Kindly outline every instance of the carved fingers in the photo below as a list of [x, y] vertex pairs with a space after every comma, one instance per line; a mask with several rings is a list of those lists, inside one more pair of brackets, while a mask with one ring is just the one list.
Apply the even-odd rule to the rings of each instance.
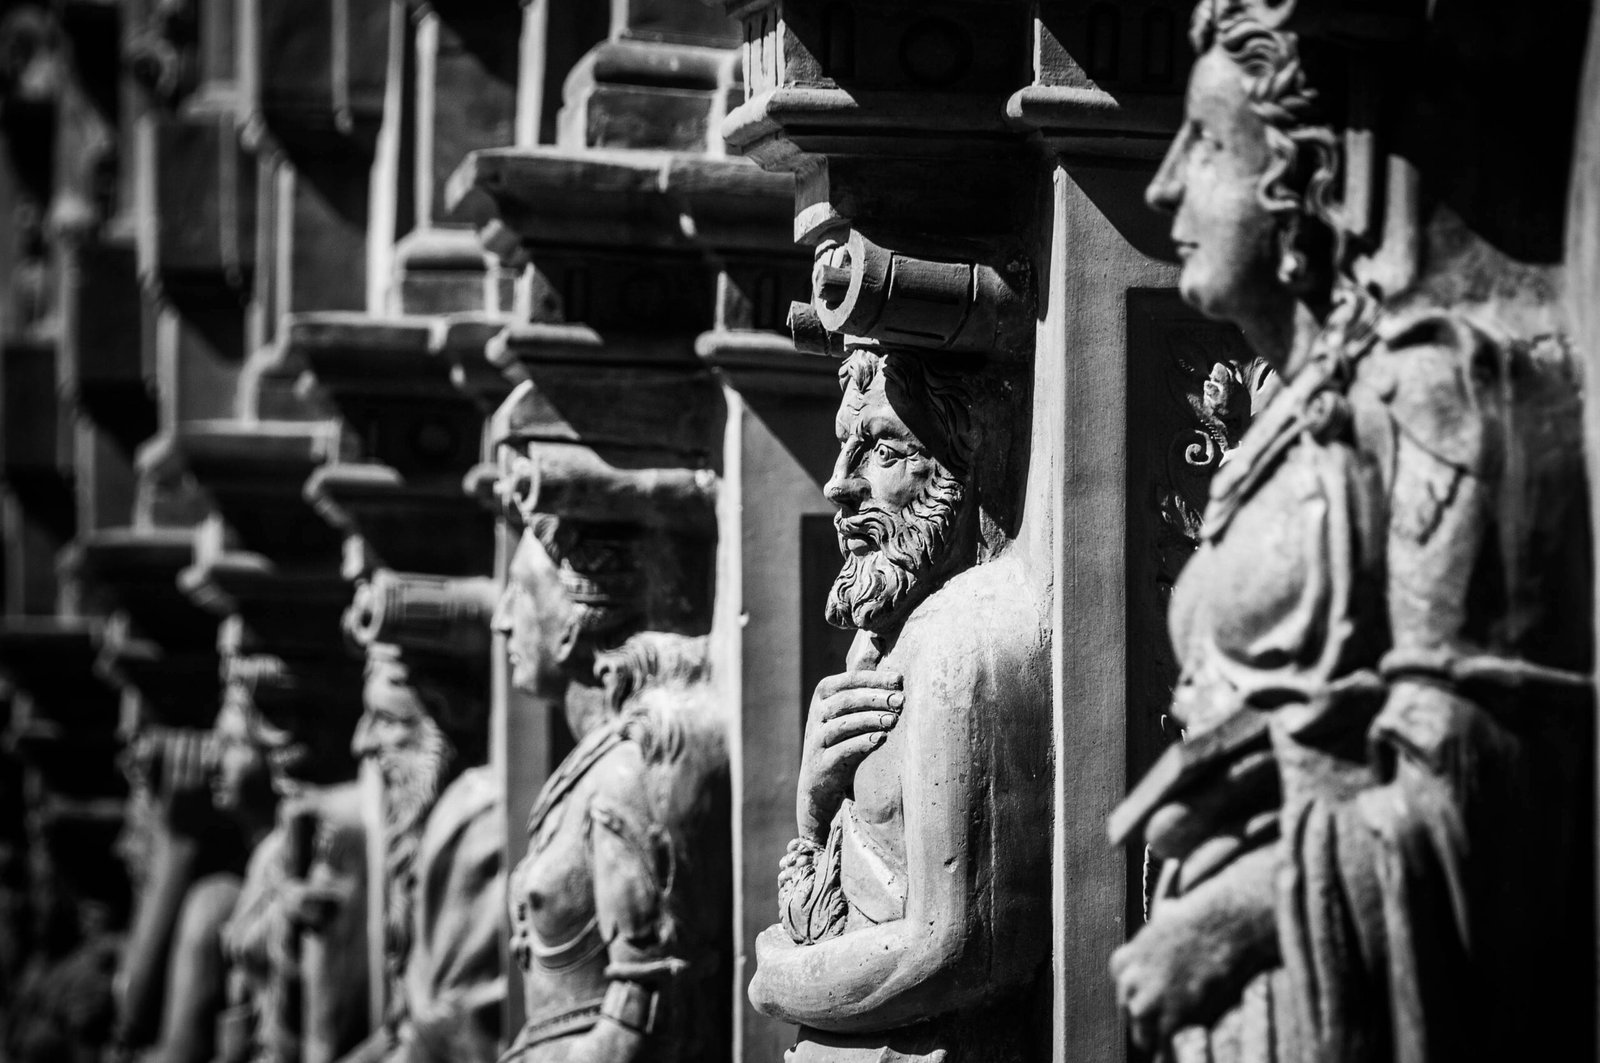
[[1110, 971], [1116, 981], [1118, 1003], [1127, 1015], [1134, 1042], [1142, 1048], [1157, 1048], [1184, 1027], [1212, 1021], [1236, 999], [1250, 979], [1279, 962], [1274, 905], [1275, 850], [1269, 847], [1252, 851], [1188, 895], [1159, 904], [1139, 934], [1113, 954]]
[[864, 756], [883, 742], [895, 724], [904, 705], [903, 680], [898, 674], [884, 672], [862, 671], [843, 673], [824, 679], [817, 688], [812, 725], [814, 740], [811, 744], [821, 750], [830, 750], [834, 758], [853, 767]]
[[827, 827], [848, 793], [856, 768], [866, 756], [883, 744], [897, 723], [905, 702], [901, 677], [891, 672], [859, 671], [830, 676], [819, 683], [813, 699], [803, 752], [797, 814], [801, 838], [819, 844], [826, 837]]
[[169, 825], [180, 831], [198, 828], [211, 804], [210, 779], [216, 763], [215, 742], [210, 732], [188, 729], [162, 729], [144, 739], [144, 755], [155, 769], [152, 774], [157, 781], [156, 793]]
[[880, 670], [859, 670], [830, 675], [818, 683], [813, 703], [825, 702], [839, 694], [855, 691], [899, 691], [903, 685], [903, 678], [897, 673]]

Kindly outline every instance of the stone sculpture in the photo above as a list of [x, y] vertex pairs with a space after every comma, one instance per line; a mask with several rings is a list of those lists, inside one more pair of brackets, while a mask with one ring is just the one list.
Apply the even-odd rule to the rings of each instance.
[[[133, 790], [149, 804], [146, 816], [148, 851], [135, 924], [119, 968], [119, 1041], [125, 1049], [139, 1043], [140, 1012], [160, 1008], [157, 1035], [143, 1058], [168, 1063], [210, 1063], [217, 1055], [216, 1038], [226, 999], [221, 933], [238, 897], [246, 853], [263, 838], [272, 814], [273, 800], [262, 759], [252, 751], [241, 760], [236, 754], [242, 721], [235, 707], [222, 711], [211, 733], [186, 729], [150, 728], [136, 738], [132, 751]], [[219, 774], [222, 752], [227, 751], [226, 775]]]
[[[731, 841], [725, 718], [710, 682], [707, 644], [711, 539], [702, 533], [712, 513], [708, 474], [678, 469], [620, 470], [592, 460], [572, 462], [575, 447], [507, 435], [508, 473], [501, 486], [510, 519], [523, 529], [493, 626], [506, 637], [514, 685], [561, 704], [577, 746], [549, 777], [527, 819], [528, 851], [510, 876], [513, 958], [522, 970], [527, 1018], [505, 1058], [523, 1063], [562, 1060], [711, 1060], [725, 1057], [729, 1032]], [[531, 382], [506, 400], [510, 409], [537, 404]], [[551, 512], [562, 498], [574, 503], [566, 513]]]
[[382, 1028], [349, 1059], [491, 1063], [496, 1057], [506, 985], [499, 956], [504, 930], [503, 818], [499, 809], [499, 788], [487, 769], [489, 613], [493, 605], [492, 583], [486, 579], [445, 579], [380, 572], [359, 588], [345, 627], [367, 651], [364, 709], [353, 740], [354, 754], [377, 763], [383, 785], [386, 992], [387, 1010]]
[[1048, 636], [1040, 606], [1018, 560], [984, 510], [998, 498], [997, 461], [1009, 448], [1003, 372], [941, 353], [860, 345], [842, 362], [838, 461], [823, 491], [839, 510], [835, 522], [845, 563], [828, 598], [829, 622], [858, 630], [844, 671], [819, 683], [809, 709], [797, 806], [798, 833], [780, 870], [781, 923], [760, 934], [750, 1000], [759, 1010], [802, 1026], [792, 1061], [1030, 1059], [1030, 997], [1043, 973], [1048, 905], [1047, 835], [1019, 825], [1042, 820], [1048, 790]]
[[4, 1054], [18, 1063], [98, 1063], [112, 1039], [115, 1017], [113, 979], [124, 936], [128, 904], [127, 884], [110, 853], [108, 823], [40, 804], [29, 809], [31, 906], [34, 922], [34, 952], [20, 977], [5, 1030]]
[[276, 824], [252, 853], [235, 911], [222, 936], [230, 965], [230, 1004], [235, 1010], [234, 1029], [226, 1039], [231, 1058], [267, 1063], [328, 1063], [354, 1048], [367, 1034], [365, 840], [357, 785], [337, 780], [350, 773], [349, 742], [358, 694], [345, 686], [343, 670], [314, 671], [268, 655], [242, 654], [229, 658], [226, 698], [245, 718], [250, 739], [266, 759], [279, 803]]
[[[1342, 97], [1318, 77], [1336, 57], [1293, 28], [1294, 5], [1224, 0], [1199, 6], [1185, 123], [1147, 194], [1152, 205], [1172, 213], [1184, 299], [1209, 316], [1234, 323], [1285, 383], [1214, 478], [1198, 550], [1175, 586], [1169, 626], [1182, 669], [1170, 711], [1186, 732], [1111, 819], [1114, 840], [1142, 835], [1164, 864], [1147, 923], [1111, 962], [1136, 1041], [1179, 1061], [1535, 1059], [1585, 1043], [1592, 969], [1586, 973], [1590, 686], [1588, 608], [1571, 571], [1586, 570], [1579, 395], [1569, 353], [1544, 306], [1549, 288], [1497, 284], [1489, 244], [1441, 209], [1416, 236], [1423, 255], [1410, 281], [1385, 291], [1341, 202]], [[1399, 225], [1409, 204], [1395, 195], [1386, 206]]]

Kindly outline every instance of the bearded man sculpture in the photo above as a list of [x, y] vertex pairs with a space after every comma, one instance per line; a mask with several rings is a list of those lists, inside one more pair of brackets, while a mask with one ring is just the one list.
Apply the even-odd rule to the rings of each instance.
[[1441, 214], [1421, 238], [1425, 255], [1415, 285], [1391, 294], [1352, 283], [1338, 205], [1337, 99], [1320, 93], [1313, 44], [1282, 27], [1294, 6], [1220, 0], [1198, 10], [1186, 122], [1147, 195], [1172, 216], [1184, 298], [1208, 315], [1235, 323], [1286, 382], [1213, 481], [1199, 549], [1174, 588], [1169, 626], [1182, 668], [1171, 713], [1188, 731], [1112, 819], [1117, 841], [1138, 830], [1166, 862], [1147, 923], [1111, 963], [1135, 1039], [1180, 1061], [1432, 1061], [1584, 1055], [1593, 980], [1588, 879], [1589, 636], [1572, 571], [1586, 571], [1578, 393], [1564, 341], [1541, 325], [1538, 288], [1463, 276], [1493, 258], [1473, 234]]
[[[382, 1029], [349, 1059], [489, 1063], [496, 1057], [505, 987], [500, 960], [504, 907], [503, 840], [497, 788], [487, 767], [487, 617], [493, 598], [457, 621], [459, 625], [476, 621], [469, 645], [458, 655], [416, 646], [402, 623], [376, 621], [354, 631], [358, 642], [375, 633], [394, 642], [369, 642], [361, 718], [351, 746], [356, 755], [376, 762], [383, 782], [385, 928], [388, 1009]], [[456, 598], [481, 598], [488, 581], [413, 579], [380, 573], [390, 597], [404, 599], [415, 585]], [[362, 599], [378, 594], [371, 582], [359, 590], [353, 615], [362, 614]]]
[[678, 477], [687, 488], [650, 528], [639, 518], [593, 523], [539, 511], [539, 494], [563, 495], [568, 474], [582, 478], [590, 503], [652, 510], [651, 488], [614, 490], [613, 478], [629, 480], [633, 472], [582, 471], [547, 458], [537, 441], [516, 461], [504, 496], [515, 503], [511, 516], [525, 526], [493, 624], [506, 638], [515, 686], [561, 703], [577, 746], [547, 780], [528, 818], [528, 852], [511, 873], [512, 956], [523, 972], [527, 1019], [505, 1058], [510, 1063], [716, 1060], [728, 1054], [731, 878], [730, 795], [726, 747], [727, 722], [710, 684], [706, 637], [712, 540], [659, 525], [710, 517], [710, 496], [692, 472], [651, 470], [657, 485]]
[[842, 402], [836, 423], [841, 452], [824, 494], [839, 508], [835, 522], [846, 563], [828, 599], [828, 620], [858, 631], [843, 672], [819, 683], [809, 709], [797, 805], [798, 832], [780, 869], [781, 923], [760, 934], [749, 997], [759, 1011], [801, 1025], [793, 1062], [902, 1059], [999, 1061], [1030, 1058], [1030, 997], [1044, 973], [1049, 884], [1047, 833], [1021, 826], [1044, 818], [1048, 799], [1048, 638], [1040, 607], [1018, 559], [987, 521], [980, 502], [993, 489], [995, 461], [1010, 445], [1001, 428], [1002, 379], [937, 364], [954, 356], [860, 348], [841, 365]]

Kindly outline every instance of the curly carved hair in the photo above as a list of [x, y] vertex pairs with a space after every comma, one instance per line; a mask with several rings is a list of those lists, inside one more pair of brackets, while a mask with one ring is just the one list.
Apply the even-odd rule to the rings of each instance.
[[1216, 47], [1241, 69], [1251, 110], [1262, 120], [1271, 160], [1261, 177], [1257, 195], [1262, 206], [1281, 218], [1282, 280], [1291, 287], [1303, 283], [1308, 273], [1306, 242], [1317, 237], [1303, 229], [1305, 219], [1314, 220], [1326, 240], [1341, 231], [1338, 190], [1341, 167], [1341, 146], [1321, 96], [1308, 77], [1297, 34], [1272, 28], [1235, 0], [1203, 0], [1196, 7], [1189, 37], [1198, 55]]
[[970, 476], [979, 441], [973, 414], [980, 402], [981, 378], [961, 367], [948, 367], [914, 354], [883, 352], [869, 348], [858, 348], [850, 353], [839, 369], [841, 389], [855, 388], [866, 393], [879, 372], [883, 373], [898, 392], [907, 396], [927, 413], [940, 438], [923, 441], [952, 475], [963, 481]]

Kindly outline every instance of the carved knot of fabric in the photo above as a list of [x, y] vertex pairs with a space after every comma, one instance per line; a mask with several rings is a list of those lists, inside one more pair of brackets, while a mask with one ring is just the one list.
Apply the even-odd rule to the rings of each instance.
[[805, 843], [811, 855], [780, 888], [780, 922], [795, 944], [812, 944], [842, 934], [848, 917], [849, 907], [841, 885], [841, 849], [843, 829], [837, 817], [830, 830], [826, 846], [818, 855], [815, 844]]

